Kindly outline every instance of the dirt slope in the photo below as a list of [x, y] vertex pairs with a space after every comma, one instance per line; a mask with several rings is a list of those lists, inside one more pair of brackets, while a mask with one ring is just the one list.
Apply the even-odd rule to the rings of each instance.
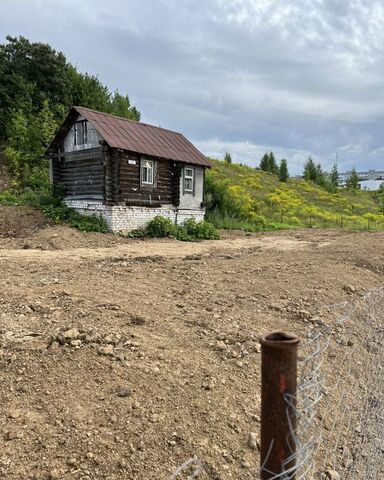
[[[350, 298], [383, 283], [383, 234], [308, 231], [227, 238], [223, 241], [192, 244], [169, 241], [122, 241], [110, 236], [94, 236], [89, 249], [73, 240], [67, 248], [44, 250], [23, 249], [15, 242], [7, 249], [8, 238], [0, 241], [0, 349], [0, 479], [126, 479], [149, 480], [168, 479], [176, 467], [195, 455], [205, 463], [202, 479], [255, 479], [259, 453], [248, 445], [248, 434], [259, 430], [259, 407], [260, 357], [257, 337], [270, 329], [282, 329], [301, 334], [309, 328], [311, 319], [318, 306]], [[61, 226], [61, 237], [66, 239], [72, 234]], [[33, 242], [33, 234], [22, 241]], [[106, 239], [112, 239], [107, 249]]]
[[0, 205], [0, 239], [9, 238], [18, 238], [32, 235], [36, 232], [38, 232], [43, 228], [51, 224], [51, 222], [40, 212], [33, 207], [7, 206]]

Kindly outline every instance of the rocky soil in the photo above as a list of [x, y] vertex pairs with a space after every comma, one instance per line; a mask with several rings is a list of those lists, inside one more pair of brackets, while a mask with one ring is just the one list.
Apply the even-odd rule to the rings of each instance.
[[259, 335], [271, 330], [284, 330], [302, 335], [308, 330], [319, 307], [355, 297], [383, 283], [384, 263], [383, 234], [322, 231], [285, 232], [249, 236], [229, 234], [222, 241], [187, 244], [169, 240], [158, 242], [121, 239], [112, 235], [82, 234], [71, 229], [41, 224], [37, 230], [20, 230], [0, 237], [0, 478], [12, 480], [87, 479], [126, 479], [149, 480], [169, 479], [176, 468], [196, 456], [203, 464], [201, 479], [257, 479], [259, 456], [260, 360]]

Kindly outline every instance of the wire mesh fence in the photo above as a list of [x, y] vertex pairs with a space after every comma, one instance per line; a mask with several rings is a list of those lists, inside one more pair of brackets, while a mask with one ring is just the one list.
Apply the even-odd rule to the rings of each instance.
[[384, 288], [369, 292], [352, 303], [345, 303], [324, 308], [314, 320], [316, 324], [304, 345], [304, 350], [302, 354], [305, 358], [298, 395], [299, 407], [299, 429], [296, 433], [300, 440], [298, 455], [301, 465], [296, 478], [303, 479], [322, 478], [339, 479], [375, 479], [384, 478], [384, 413], [383, 406], [384, 399], [383, 376]]
[[[290, 450], [282, 465], [282, 472], [269, 472], [262, 478], [290, 480], [294, 478], [298, 480], [326, 479], [333, 480], [377, 480], [384, 477], [384, 354], [383, 350], [384, 322], [384, 287], [367, 293], [353, 302], [348, 302], [323, 308], [312, 321], [312, 326], [301, 344], [299, 359], [299, 381], [296, 395], [285, 394], [286, 414], [289, 423], [293, 426], [297, 423], [297, 428], [292, 428], [286, 441]], [[203, 462], [196, 458], [190, 458], [174, 472], [169, 480], [186, 480], [198, 478], [204, 470]]]

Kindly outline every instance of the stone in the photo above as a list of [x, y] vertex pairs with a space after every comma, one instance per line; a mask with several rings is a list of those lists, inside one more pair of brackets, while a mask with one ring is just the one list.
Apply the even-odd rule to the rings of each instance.
[[203, 384], [203, 388], [206, 390], [213, 390], [215, 388], [216, 384], [216, 380], [212, 378], [211, 378]]
[[105, 346], [101, 346], [98, 350], [98, 354], [108, 356], [113, 356], [114, 354], [114, 348], [112, 344], [109, 344]]
[[216, 342], [216, 349], [220, 351], [222, 351], [226, 350], [227, 347], [225, 343], [223, 342], [225, 341], [220, 340]]
[[50, 343], [49, 348], [51, 350], [58, 350], [60, 347], [60, 343], [57, 341], [52, 341], [52, 343]]
[[82, 344], [81, 340], [77, 339], [75, 340], [71, 340], [70, 345], [74, 347], [78, 347], [77, 348], [81, 346]]
[[63, 334], [65, 341], [70, 342], [71, 340], [75, 340], [79, 337], [80, 333], [76, 328], [73, 328], [66, 330]]
[[123, 398], [127, 397], [131, 395], [131, 393], [130, 389], [125, 387], [121, 387], [117, 392], [117, 396], [121, 398]]
[[338, 472], [330, 469], [325, 472], [326, 478], [328, 480], [340, 480], [341, 478]]
[[4, 440], [9, 441], [15, 440], [15, 439], [19, 438], [19, 437], [18, 433], [14, 430], [9, 430], [11, 431], [7, 431], [4, 436]]
[[256, 433], [252, 432], [250, 432], [248, 436], [248, 439], [247, 443], [248, 447], [252, 449], [253, 450], [257, 450], [259, 447], [259, 443], [258, 436]]
[[79, 463], [77, 459], [74, 457], [72, 457], [67, 460], [67, 464], [72, 467], [77, 467]]
[[356, 292], [356, 288], [352, 285], [345, 285], [343, 288], [345, 292], [350, 293], [351, 293], [351, 294]]
[[84, 342], [88, 344], [93, 343], [99, 343], [100, 341], [100, 337], [96, 332], [92, 332], [88, 334], [87, 334], [84, 339]]
[[115, 344], [117, 343], [116, 338], [113, 334], [109, 334], [104, 337], [104, 342], [108, 344]]

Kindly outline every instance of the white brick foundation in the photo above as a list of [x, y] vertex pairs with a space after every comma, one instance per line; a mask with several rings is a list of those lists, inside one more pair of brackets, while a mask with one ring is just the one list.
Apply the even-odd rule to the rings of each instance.
[[119, 205], [108, 206], [100, 202], [94, 201], [65, 199], [64, 203], [68, 206], [76, 210], [81, 214], [88, 215], [96, 215], [104, 218], [110, 231], [116, 232], [121, 231], [128, 231], [144, 227], [150, 220], [159, 215], [170, 219], [175, 223], [180, 225], [190, 218], [195, 218], [197, 222], [204, 220], [205, 209], [179, 209], [172, 205], [163, 206], [159, 208], [154, 208]]

